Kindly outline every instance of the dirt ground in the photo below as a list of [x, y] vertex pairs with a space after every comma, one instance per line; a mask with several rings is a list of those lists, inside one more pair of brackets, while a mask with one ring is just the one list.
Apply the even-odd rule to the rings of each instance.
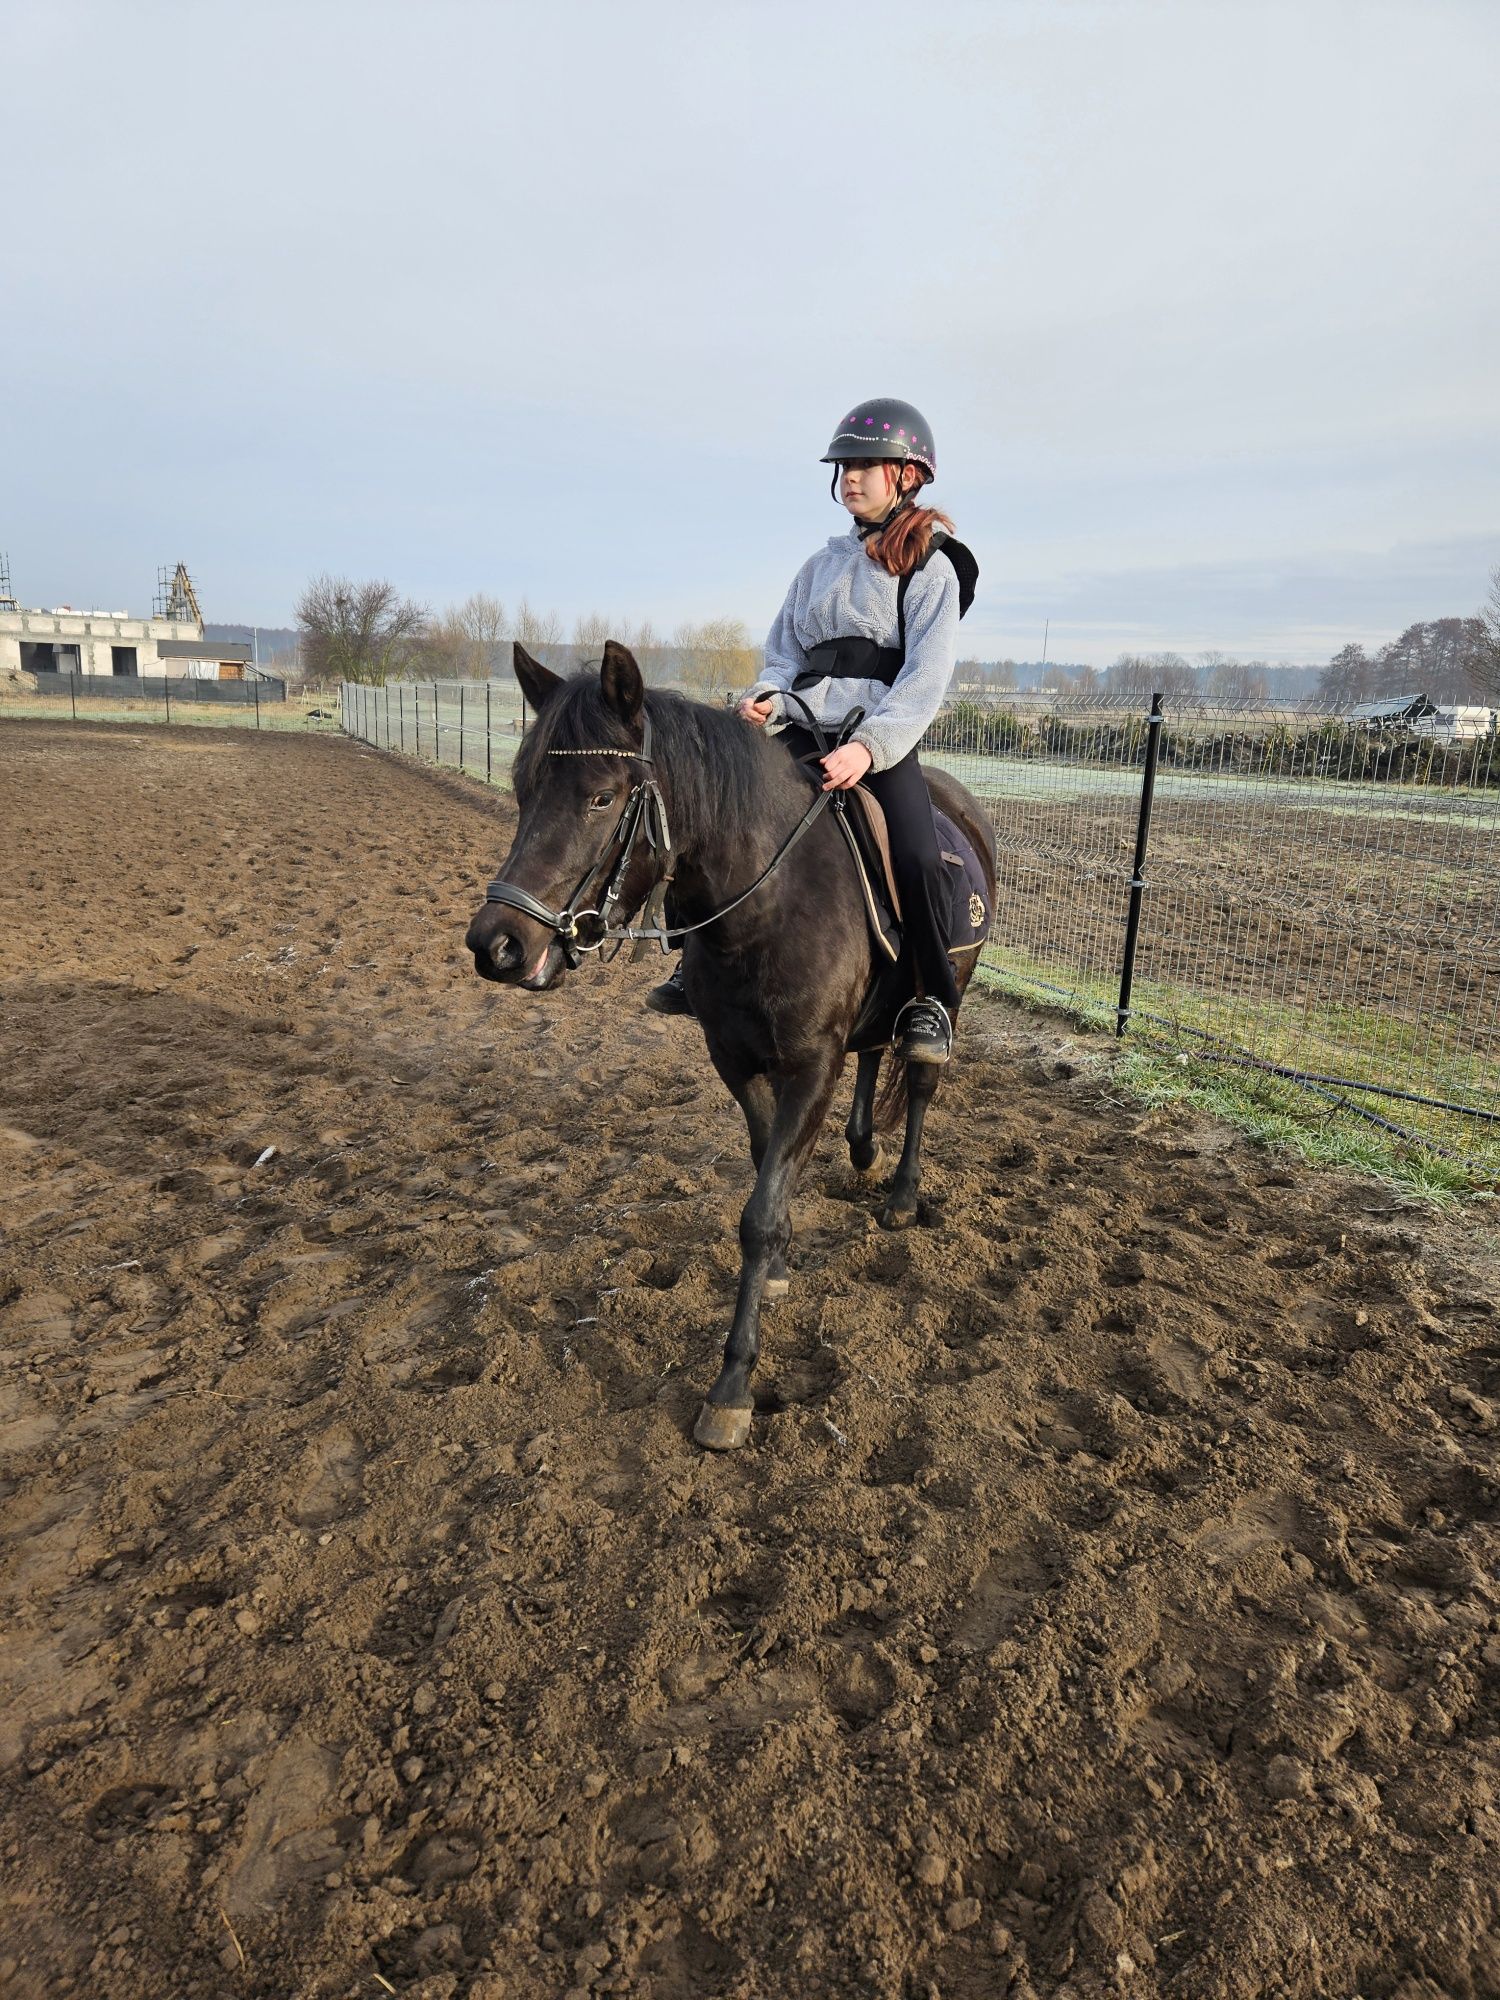
[[927, 1203], [915, 1230], [885, 1235], [830, 1126], [797, 1206], [792, 1298], [768, 1314], [760, 1416], [745, 1452], [712, 1459], [688, 1435], [728, 1322], [748, 1168], [741, 1126], [692, 1025], [639, 1011], [652, 967], [595, 969], [547, 997], [482, 987], [464, 963], [462, 928], [507, 840], [508, 803], [341, 740], [5, 721], [0, 739], [0, 1980], [6, 2000], [204, 1996], [561, 1996], [1085, 2000], [1494, 2000], [1499, 1993], [1500, 1349], [1494, 1245], [1475, 1219], [1435, 1221], [1374, 1185], [1309, 1174], [1211, 1127], [1114, 1097], [1103, 1050], [994, 1003], [973, 1005], [929, 1129]]

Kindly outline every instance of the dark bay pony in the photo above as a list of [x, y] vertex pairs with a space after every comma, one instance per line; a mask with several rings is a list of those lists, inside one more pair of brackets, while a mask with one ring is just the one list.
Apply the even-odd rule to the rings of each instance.
[[[515, 672], [537, 715], [518, 751], [512, 776], [520, 814], [516, 837], [486, 904], [474, 915], [465, 939], [484, 978], [540, 992], [564, 979], [603, 903], [623, 918], [639, 910], [671, 867], [673, 925], [684, 930], [724, 910], [766, 869], [808, 812], [817, 793], [786, 747], [733, 714], [663, 691], [646, 692], [634, 656], [610, 641], [599, 671], [562, 680], [515, 645]], [[921, 1129], [942, 1070], [933, 1064], [902, 1064], [875, 1102], [883, 1049], [902, 990], [888, 974], [889, 1005], [866, 1005], [877, 965], [851, 857], [831, 811], [823, 811], [752, 895], [686, 939], [683, 977], [712, 1061], [745, 1115], [757, 1181], [741, 1218], [742, 1272], [722, 1366], [694, 1429], [698, 1443], [719, 1450], [741, 1445], [749, 1435], [761, 1304], [787, 1292], [791, 1193], [818, 1137], [859, 1021], [857, 1078], [846, 1133], [854, 1169], [873, 1176], [881, 1161], [876, 1133], [905, 1116], [905, 1144], [880, 1219], [890, 1229], [916, 1219]], [[994, 911], [994, 834], [977, 800], [945, 772], [927, 772], [936, 803], [962, 828], [981, 861]], [[622, 856], [621, 830], [647, 792], [646, 828]], [[955, 968], [962, 991], [979, 954], [966, 951]]]

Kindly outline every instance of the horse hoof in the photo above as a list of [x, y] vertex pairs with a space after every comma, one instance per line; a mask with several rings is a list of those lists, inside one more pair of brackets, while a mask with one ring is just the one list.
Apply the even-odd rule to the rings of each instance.
[[763, 1285], [762, 1302], [767, 1304], [781, 1301], [788, 1295], [790, 1288], [790, 1276], [767, 1277]]
[[714, 1451], [729, 1451], [741, 1447], [750, 1436], [753, 1408], [730, 1408], [706, 1402], [701, 1409], [692, 1435], [699, 1445]]
[[908, 1227], [915, 1222], [917, 1213], [916, 1208], [899, 1208], [889, 1203], [882, 1211], [879, 1218], [881, 1226], [888, 1230], [900, 1230]]
[[885, 1157], [883, 1148], [877, 1145], [870, 1163], [863, 1167], [851, 1161], [855, 1174], [862, 1180], [867, 1181], [873, 1179], [882, 1172]]

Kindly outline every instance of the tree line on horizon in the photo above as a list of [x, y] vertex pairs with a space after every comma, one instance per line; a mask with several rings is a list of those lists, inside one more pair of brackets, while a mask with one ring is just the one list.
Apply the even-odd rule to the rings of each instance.
[[[596, 611], [578, 616], [568, 637], [556, 612], [536, 610], [524, 596], [513, 613], [491, 593], [479, 592], [435, 615], [384, 580], [357, 582], [324, 574], [311, 579], [295, 607], [303, 678], [321, 683], [343, 680], [381, 684], [393, 679], [484, 679], [509, 673], [511, 641], [565, 669], [597, 657], [611, 637], [650, 659], [655, 679], [675, 682], [710, 700], [753, 682], [762, 660], [744, 620], [729, 616], [681, 623], [665, 638], [650, 621], [618, 621]], [[1294, 690], [1338, 711], [1377, 699], [1420, 693], [1439, 703], [1500, 705], [1500, 568], [1496, 567], [1484, 605], [1474, 615], [1418, 621], [1372, 654], [1357, 642], [1344, 646], [1322, 668], [1275, 666], [1209, 649], [1194, 662], [1175, 652], [1123, 653], [1107, 668], [1057, 662], [1038, 672], [1034, 663], [964, 659], [955, 667], [955, 692], [998, 695], [1031, 685], [1072, 695], [1114, 698], [1161, 692], [1165, 698], [1246, 706]]]
[[601, 655], [606, 640], [614, 638], [640, 656], [668, 656], [666, 676], [710, 699], [753, 680], [761, 660], [743, 620], [727, 616], [678, 623], [669, 637], [659, 634], [650, 619], [633, 623], [593, 611], [575, 618], [570, 637], [556, 612], [536, 610], [524, 596], [512, 614], [497, 596], [481, 591], [436, 615], [383, 580], [359, 582], [321, 574], [310, 582], [295, 605], [302, 676], [321, 683], [344, 680], [381, 685], [395, 679], [478, 680], [509, 675], [511, 643], [517, 641], [545, 663], [570, 668]]

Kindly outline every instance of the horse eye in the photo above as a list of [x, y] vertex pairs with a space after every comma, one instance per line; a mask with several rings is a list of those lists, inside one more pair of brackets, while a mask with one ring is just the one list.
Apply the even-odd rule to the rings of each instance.
[[592, 812], [604, 810], [612, 804], [612, 795], [608, 793], [597, 793], [589, 801], [587, 809]]

